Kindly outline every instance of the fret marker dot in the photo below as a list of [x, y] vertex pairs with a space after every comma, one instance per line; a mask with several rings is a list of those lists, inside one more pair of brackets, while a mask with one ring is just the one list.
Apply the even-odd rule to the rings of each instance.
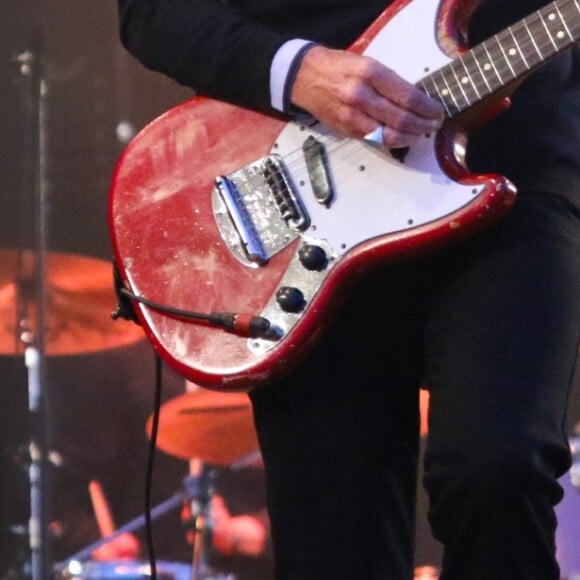
[[489, 63], [485, 63], [483, 67], [485, 69], [483, 70], [489, 71], [491, 68], [491, 64]]
[[442, 95], [447, 96], [449, 93], [448, 89], [444, 88], [441, 92]]
[[554, 13], [550, 13], [548, 16], [548, 19], [552, 21], [555, 20], [556, 16]]
[[461, 83], [463, 84], [467, 84], [469, 81], [468, 77], [467, 76], [463, 76], [461, 79]]
[[515, 48], [511, 48], [508, 52], [508, 53], [510, 56], [514, 56], [518, 53], [517, 52]]
[[565, 37], [565, 35], [563, 31], [559, 31], [557, 34], [558, 39], [561, 39]]

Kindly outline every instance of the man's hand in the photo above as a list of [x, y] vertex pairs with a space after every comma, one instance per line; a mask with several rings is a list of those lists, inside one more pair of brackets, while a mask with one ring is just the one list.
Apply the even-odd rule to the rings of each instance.
[[220, 552], [226, 555], [238, 555], [258, 557], [264, 553], [268, 531], [259, 519], [250, 515], [231, 516], [221, 496], [217, 495], [212, 498], [211, 505], [211, 516], [213, 520], [213, 545]]
[[140, 544], [137, 538], [133, 535], [125, 532], [113, 540], [103, 545], [92, 553], [92, 559], [99, 561], [123, 561], [134, 560], [139, 557], [141, 550]]
[[293, 104], [304, 109], [330, 128], [347, 137], [362, 138], [382, 126], [383, 144], [390, 148], [410, 146], [422, 135], [438, 130], [444, 119], [444, 111], [442, 105], [374, 59], [353, 53], [316, 46], [308, 51], [302, 62], [293, 86], [290, 99]]

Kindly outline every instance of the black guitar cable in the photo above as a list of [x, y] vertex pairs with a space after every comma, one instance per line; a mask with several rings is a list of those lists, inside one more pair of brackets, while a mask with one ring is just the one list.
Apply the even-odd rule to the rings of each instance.
[[155, 384], [154, 401], [150, 439], [147, 459], [145, 489], [144, 513], [147, 551], [149, 557], [150, 575], [152, 580], [157, 580], [156, 562], [154, 546], [151, 513], [151, 493], [153, 482], [154, 460], [155, 456], [158, 432], [161, 403], [162, 385], [162, 361], [159, 355], [155, 353]]
[[263, 317], [243, 313], [221, 312], [213, 312], [208, 314], [185, 310], [158, 303], [141, 296], [136, 295], [129, 291], [124, 285], [116, 265], [114, 265], [114, 282], [115, 290], [118, 300], [118, 307], [111, 315], [113, 319], [123, 318], [139, 324], [139, 320], [133, 307], [133, 302], [137, 302], [145, 305], [152, 309], [177, 319], [221, 329], [239, 336], [277, 340], [282, 337], [280, 330], [272, 326], [269, 320]]

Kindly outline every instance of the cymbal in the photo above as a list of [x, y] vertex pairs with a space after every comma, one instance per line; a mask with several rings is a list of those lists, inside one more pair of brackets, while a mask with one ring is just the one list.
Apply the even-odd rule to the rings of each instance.
[[[169, 454], [184, 459], [200, 458], [205, 463], [217, 465], [231, 465], [258, 450], [258, 443], [253, 421], [251, 404], [246, 393], [225, 393], [201, 389], [181, 395], [167, 402], [161, 407], [157, 443], [157, 447]], [[146, 433], [151, 436], [152, 416], [147, 420]]]
[[[46, 354], [50, 356], [79, 354], [99, 351], [132, 344], [144, 337], [143, 331], [136, 324], [123, 320], [113, 321], [110, 316], [117, 303], [113, 285], [112, 266], [109, 262], [90, 257], [61, 253], [47, 253], [44, 264], [45, 312], [44, 342]], [[34, 289], [35, 277], [35, 253], [31, 250], [0, 250], [0, 354], [21, 354], [38, 333], [37, 322], [37, 300]]]

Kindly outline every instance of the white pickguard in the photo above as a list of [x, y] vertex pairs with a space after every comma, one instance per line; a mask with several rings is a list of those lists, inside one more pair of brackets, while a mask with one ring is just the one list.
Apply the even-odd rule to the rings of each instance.
[[[389, 153], [357, 140], [343, 139], [332, 134], [319, 125], [307, 129], [295, 123], [289, 123], [280, 135], [274, 152], [281, 155], [311, 219], [308, 235], [325, 241], [340, 255], [364, 241], [393, 232], [397, 232], [427, 224], [464, 206], [483, 190], [484, 186], [462, 185], [451, 180], [442, 172], [435, 155], [433, 136], [426, 136], [410, 149], [403, 163], [393, 159]], [[436, 23], [439, 0], [415, 0], [394, 16], [369, 45], [365, 54], [378, 60], [414, 84], [428, 73], [449, 63], [450, 59], [440, 49], [436, 40]], [[334, 189], [334, 199], [328, 208], [318, 203], [312, 191], [301, 149], [303, 143], [310, 134], [324, 142]]]

